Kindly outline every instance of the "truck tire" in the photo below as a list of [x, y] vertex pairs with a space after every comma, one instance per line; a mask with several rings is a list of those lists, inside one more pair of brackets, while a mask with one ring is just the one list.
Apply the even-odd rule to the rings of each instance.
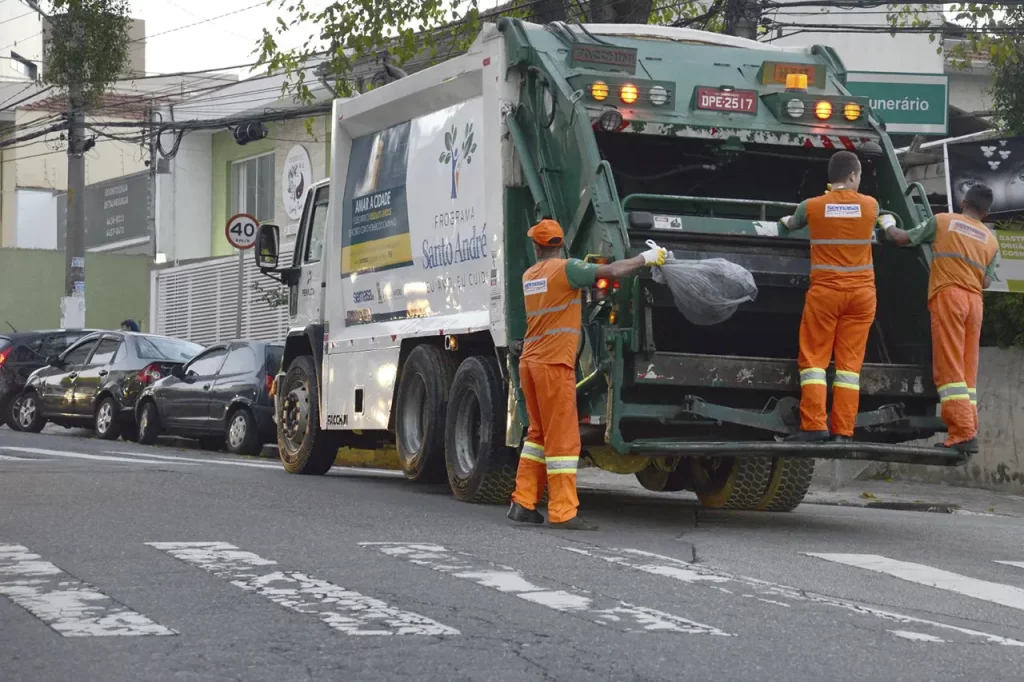
[[715, 458], [692, 458], [690, 469], [696, 493], [702, 505], [711, 508], [735, 510], [757, 510], [768, 488], [772, 472], [772, 459], [755, 457], [717, 457]]
[[496, 359], [485, 356], [473, 356], [462, 362], [452, 383], [445, 425], [445, 458], [449, 484], [456, 498], [465, 502], [489, 504], [507, 504], [514, 491], [518, 457], [514, 449], [505, 446], [506, 399]]
[[685, 490], [692, 486], [692, 479], [690, 470], [685, 461], [681, 461], [673, 471], [667, 471], [659, 467], [653, 462], [643, 469], [635, 474], [637, 481], [647, 490], [657, 492], [677, 492]]
[[279, 390], [281, 397], [281, 411], [278, 415], [278, 452], [285, 470], [291, 473], [309, 475], [323, 475], [333, 466], [337, 453], [336, 439], [319, 429], [319, 402], [316, 369], [311, 356], [298, 356], [292, 362]]
[[438, 483], [444, 481], [446, 475], [445, 450], [445, 427], [450, 391], [456, 370], [456, 365], [451, 355], [438, 346], [423, 344], [413, 349], [403, 366], [396, 403], [396, 416], [395, 427], [399, 460], [405, 477], [413, 482]]
[[767, 489], [760, 502], [757, 509], [779, 512], [789, 512], [795, 509], [803, 500], [809, 490], [815, 467], [815, 460], [810, 458], [778, 457], [773, 459], [772, 474]]

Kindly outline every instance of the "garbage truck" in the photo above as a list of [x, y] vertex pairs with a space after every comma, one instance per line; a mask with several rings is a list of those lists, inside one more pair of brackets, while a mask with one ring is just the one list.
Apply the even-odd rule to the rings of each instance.
[[753, 274], [758, 294], [717, 325], [695, 325], [678, 312], [670, 291], [647, 270], [619, 281], [599, 280], [583, 293], [581, 340], [577, 360], [577, 399], [583, 461], [607, 471], [632, 475], [649, 491], [693, 490], [706, 507], [789, 512], [806, 496], [816, 459], [853, 459], [955, 466], [965, 463], [963, 454], [913, 444], [944, 430], [930, 368], [930, 328], [926, 300], [930, 251], [873, 246], [879, 303], [860, 380], [860, 409], [852, 442], [795, 443], [784, 439], [799, 430], [798, 330], [810, 273], [808, 231], [779, 230], [779, 221], [803, 200], [826, 192], [828, 159], [838, 149], [857, 153], [863, 164], [862, 190], [906, 228], [932, 215], [923, 187], [905, 181], [882, 122], [863, 97], [850, 96], [843, 63], [830, 46], [782, 47], [690, 29], [643, 25], [538, 25], [509, 18], [484, 25], [468, 52], [333, 105], [331, 179], [310, 189], [290, 263], [282, 263], [278, 226], [260, 224], [254, 253], [260, 269], [290, 287], [292, 322], [275, 391], [279, 454], [285, 469], [298, 474], [324, 474], [342, 447], [397, 452], [402, 470], [411, 482], [447, 482], [457, 499], [477, 503], [508, 503], [528, 420], [517, 375], [526, 327], [522, 275], [536, 260], [526, 231], [544, 217], [564, 226], [566, 256], [600, 264], [633, 256], [652, 239], [679, 259], [727, 259]]

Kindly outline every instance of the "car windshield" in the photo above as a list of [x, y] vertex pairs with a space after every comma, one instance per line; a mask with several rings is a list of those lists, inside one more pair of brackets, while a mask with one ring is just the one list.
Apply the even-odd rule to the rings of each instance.
[[139, 358], [144, 359], [165, 360], [177, 362], [183, 362], [189, 360], [203, 350], [202, 346], [183, 340], [165, 337], [149, 336], [139, 336], [135, 338]]

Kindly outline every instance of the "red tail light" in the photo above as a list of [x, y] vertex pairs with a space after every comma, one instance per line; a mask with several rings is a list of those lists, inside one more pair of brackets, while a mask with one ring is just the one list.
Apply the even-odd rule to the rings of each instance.
[[2, 367], [5, 363], [11, 353], [13, 349], [13, 345], [4, 350], [0, 351], [0, 367]]
[[143, 369], [137, 374], [137, 378], [142, 384], [147, 385], [156, 381], [163, 377], [160, 364], [158, 363], [152, 363]]
[[269, 371], [266, 375], [266, 389], [268, 394], [272, 396], [273, 394], [273, 389], [275, 378]]
[[610, 285], [610, 281], [605, 278], [601, 278], [596, 281], [596, 288], [600, 290], [607, 290]]

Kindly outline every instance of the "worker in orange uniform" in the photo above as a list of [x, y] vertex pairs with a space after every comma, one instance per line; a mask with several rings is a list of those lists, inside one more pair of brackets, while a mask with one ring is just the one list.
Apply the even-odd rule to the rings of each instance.
[[507, 516], [517, 522], [540, 524], [545, 520], [536, 507], [547, 484], [549, 495], [548, 522], [551, 527], [579, 530], [595, 530], [595, 526], [577, 516], [576, 472], [581, 445], [576, 400], [576, 359], [580, 341], [582, 306], [581, 289], [595, 285], [599, 278], [619, 279], [645, 266], [664, 265], [666, 249], [655, 246], [633, 258], [600, 265], [563, 258], [564, 234], [557, 221], [545, 219], [529, 229], [538, 262], [523, 274], [527, 330], [519, 366], [520, 381], [529, 419], [529, 430], [520, 457], [513, 500]]
[[897, 245], [931, 244], [933, 258], [929, 281], [928, 306], [931, 313], [933, 376], [940, 397], [942, 418], [947, 427], [947, 439], [937, 446], [970, 454], [978, 451], [977, 375], [983, 307], [982, 290], [987, 289], [995, 278], [998, 240], [983, 222], [993, 202], [992, 189], [978, 183], [968, 190], [961, 205], [961, 213], [942, 213], [906, 232], [892, 225], [885, 230], [888, 240]]
[[[780, 222], [790, 231], [810, 227], [810, 286], [806, 294], [799, 334], [800, 406], [801, 430], [786, 440], [809, 442], [829, 440], [848, 441], [853, 437], [859, 403], [859, 376], [876, 310], [876, 294], [872, 255], [872, 234], [880, 216], [877, 199], [859, 193], [861, 166], [856, 154], [842, 150], [831, 157], [828, 164], [829, 192], [802, 202], [792, 216], [786, 216]], [[830, 430], [826, 409], [827, 398], [826, 371], [835, 351], [835, 372]], [[882, 222], [894, 221], [891, 216], [882, 216]]]

